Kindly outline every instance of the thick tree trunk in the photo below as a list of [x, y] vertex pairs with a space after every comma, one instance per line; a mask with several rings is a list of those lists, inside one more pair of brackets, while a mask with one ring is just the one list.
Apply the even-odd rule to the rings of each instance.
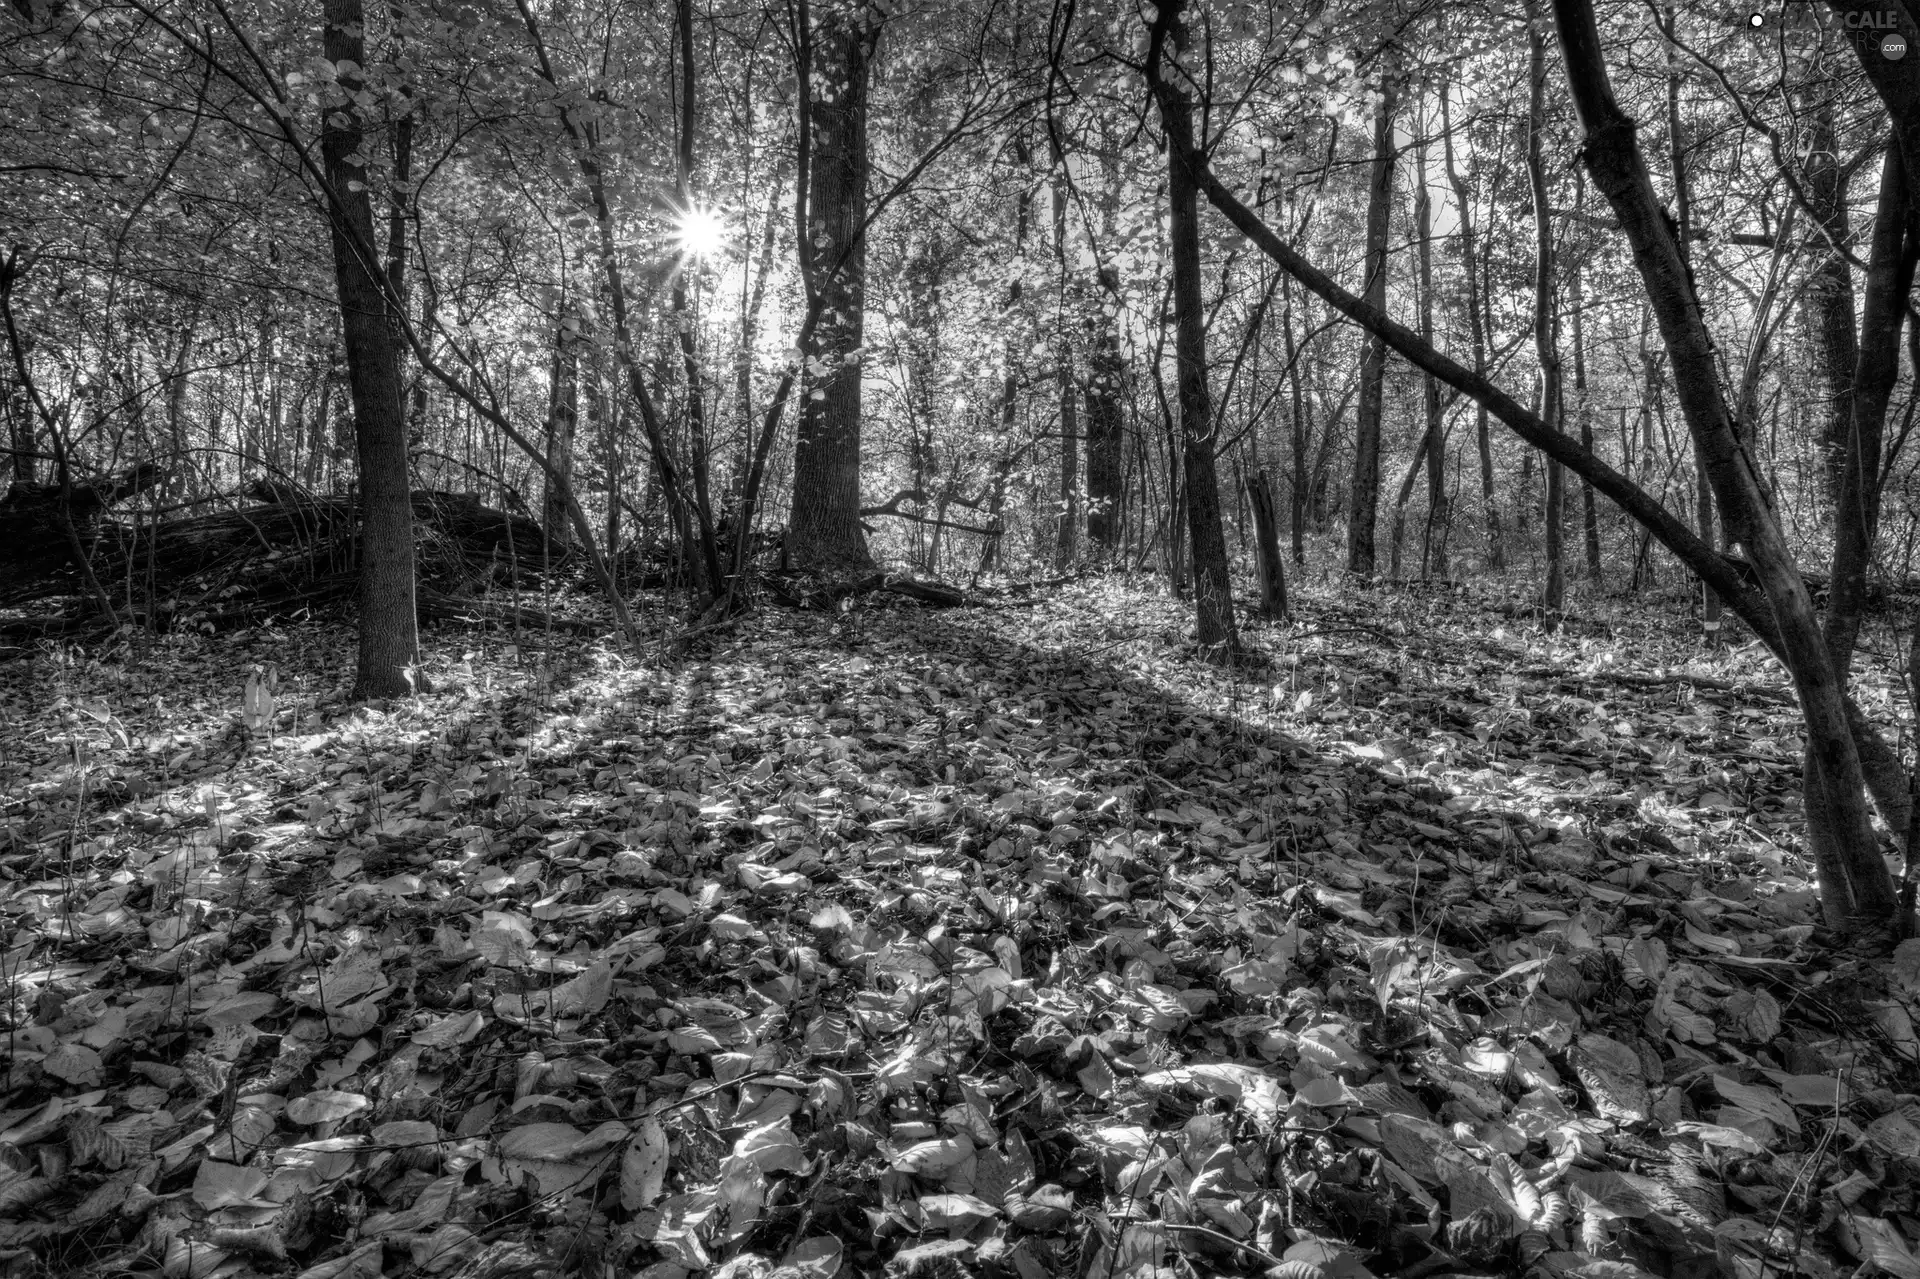
[[1197, 175], [1192, 103], [1177, 66], [1169, 68], [1162, 60], [1170, 42], [1176, 55], [1186, 46], [1186, 29], [1181, 14], [1183, 0], [1169, 0], [1155, 17], [1148, 66], [1168, 143], [1169, 242], [1176, 327], [1177, 394], [1181, 428], [1183, 485], [1191, 549], [1198, 643], [1207, 650], [1233, 650], [1238, 643], [1215, 465], [1217, 433], [1207, 376], [1204, 303], [1201, 290]]
[[1740, 439], [1722, 392], [1698, 298], [1677, 240], [1658, 203], [1630, 121], [1614, 99], [1590, 0], [1553, 0], [1564, 59], [1585, 138], [1582, 156], [1595, 184], [1607, 198], [1626, 234], [1672, 363], [1681, 406], [1731, 536], [1747, 550], [1772, 609], [1782, 658], [1794, 681], [1807, 727], [1805, 789], [1809, 836], [1822, 890], [1823, 911], [1831, 925], [1884, 930], [1890, 925], [1896, 904], [1892, 881], [1877, 848], [1868, 819], [1860, 755], [1847, 722], [1843, 684], [1836, 673], [1804, 582], [1774, 516], [1750, 453]]
[[[358, 107], [348, 102], [330, 107], [320, 141], [326, 174], [339, 203], [330, 212], [331, 240], [353, 406], [361, 527], [359, 649], [354, 694], [361, 699], [405, 695], [425, 686], [419, 675], [413, 534], [405, 427], [394, 318], [389, 316], [378, 263], [373, 259], [374, 221], [363, 163], [365, 136]], [[323, 54], [337, 66], [365, 67], [365, 16], [361, 0], [323, 0]], [[341, 89], [356, 98], [365, 88], [358, 70], [340, 74]]]
[[[1376, 569], [1375, 549], [1386, 348], [1376, 335], [1366, 336], [1362, 357], [1348, 518], [1348, 572], [1369, 577]], [[1373, 134], [1374, 147], [1366, 224], [1364, 298], [1369, 304], [1384, 310], [1387, 293], [1387, 267], [1396, 153], [1394, 137], [1395, 88], [1389, 78], [1376, 107]]]
[[878, 31], [863, 5], [836, 6], [816, 22], [813, 84], [820, 96], [811, 103], [808, 176], [808, 228], [817, 267], [811, 289], [825, 301], [822, 317], [803, 348], [804, 358], [815, 371], [802, 404], [795, 446], [792, 510], [787, 537], [788, 554], [795, 568], [835, 571], [867, 571], [874, 565], [860, 524], [861, 452], [865, 261], [864, 221], [869, 167], [867, 132], [869, 65]]
[[[1545, 39], [1537, 21], [1537, 0], [1528, 0], [1529, 106], [1526, 157], [1535, 233], [1533, 336], [1540, 381], [1541, 417], [1552, 431], [1563, 430], [1562, 366], [1558, 349], [1558, 322], [1553, 231], [1543, 145], [1546, 73]], [[1546, 461], [1546, 492], [1544, 508], [1546, 575], [1541, 602], [1547, 610], [1558, 612], [1564, 608], [1564, 473], [1558, 462], [1550, 458]]]

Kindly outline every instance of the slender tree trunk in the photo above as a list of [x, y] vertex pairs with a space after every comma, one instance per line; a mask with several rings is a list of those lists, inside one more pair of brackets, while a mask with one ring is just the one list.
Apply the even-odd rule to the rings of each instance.
[[1079, 420], [1070, 346], [1063, 345], [1057, 370], [1061, 422], [1060, 515], [1055, 558], [1058, 569], [1063, 572], [1070, 568], [1076, 555], [1078, 525], [1080, 517], [1078, 451]]
[[1205, 649], [1235, 649], [1238, 643], [1215, 466], [1217, 431], [1207, 378], [1204, 304], [1201, 287], [1197, 176], [1192, 102], [1181, 80], [1171, 78], [1162, 58], [1170, 41], [1176, 55], [1186, 47], [1186, 28], [1181, 13], [1184, 0], [1169, 0], [1156, 15], [1148, 64], [1168, 144], [1169, 243], [1176, 323], [1176, 356], [1185, 496], [1192, 553], [1198, 643]]
[[[1527, 163], [1535, 232], [1534, 311], [1534, 345], [1540, 373], [1541, 416], [1553, 431], [1562, 431], [1562, 369], [1558, 346], [1558, 324], [1553, 233], [1543, 146], [1546, 76], [1545, 38], [1539, 25], [1536, 0], [1528, 0], [1529, 99]], [[1546, 460], [1545, 536], [1546, 578], [1542, 594], [1543, 608], [1556, 613], [1564, 608], [1564, 472], [1558, 461]]]
[[[1583, 447], [1590, 452], [1596, 447], [1587, 385], [1584, 334], [1584, 300], [1583, 261], [1577, 255], [1569, 270], [1569, 285], [1575, 414]], [[1598, 516], [1594, 491], [1590, 482], [1581, 482], [1583, 525], [1587, 579], [1597, 585], [1602, 581], [1602, 563]], [[1576, 173], [1576, 212], [1583, 213], [1585, 192], [1584, 173]]]
[[1124, 500], [1123, 452], [1124, 440], [1122, 405], [1120, 394], [1125, 372], [1114, 313], [1119, 280], [1111, 268], [1101, 269], [1102, 294], [1098, 300], [1085, 389], [1087, 536], [1103, 558], [1109, 558], [1119, 549], [1123, 533], [1122, 507]]
[[[1423, 531], [1421, 563], [1422, 576], [1446, 577], [1448, 571], [1446, 550], [1448, 507], [1445, 484], [1445, 451], [1444, 418], [1439, 381], [1429, 372], [1422, 377], [1428, 510]], [[1434, 336], [1434, 318], [1431, 241], [1431, 208], [1426, 147], [1423, 143], [1417, 151], [1414, 206], [1420, 300], [1419, 321], [1422, 340], [1432, 343]]]
[[864, 4], [837, 5], [817, 22], [812, 36], [816, 47], [812, 83], [819, 96], [810, 105], [807, 226], [800, 228], [818, 264], [809, 288], [825, 301], [822, 317], [803, 346], [804, 358], [823, 375], [809, 380], [796, 436], [792, 506], [786, 546], [795, 568], [863, 572], [873, 565], [860, 522], [861, 456], [865, 259], [864, 221], [869, 167], [867, 132], [869, 67], [879, 27]]
[[[1348, 520], [1348, 573], [1369, 577], [1376, 571], [1375, 530], [1377, 517], [1386, 348], [1375, 334], [1365, 338], [1362, 357]], [[1396, 153], [1394, 136], [1395, 88], [1389, 77], [1376, 107], [1373, 134], [1374, 151], [1367, 209], [1364, 298], [1369, 303], [1384, 310], [1387, 293], [1387, 268]]]
[[[179, 333], [179, 342], [167, 380], [166, 399], [166, 418], [168, 441], [177, 456], [184, 459], [190, 446], [186, 413], [192, 378], [191, 367], [197, 331], [198, 308], [194, 305]], [[180, 499], [190, 498], [195, 491], [195, 468], [180, 465], [176, 470], [177, 479], [169, 486], [170, 495]], [[37, 458], [29, 451], [16, 460], [16, 465], [28, 468], [22, 475], [29, 483], [33, 482]], [[27, 447], [32, 445], [33, 433], [31, 416], [23, 416], [20, 422]], [[323, 433], [327, 425], [329, 396], [323, 398], [318, 427]], [[327, 392], [332, 391], [332, 383], [329, 377], [325, 382]]]
[[552, 358], [548, 417], [544, 448], [550, 469], [543, 474], [542, 521], [547, 543], [556, 553], [563, 553], [573, 545], [573, 531], [566, 500], [574, 472], [575, 444], [579, 405], [579, 378], [580, 316], [572, 302], [563, 302], [557, 323]]
[[[1487, 338], [1470, 191], [1457, 167], [1453, 144], [1448, 89], [1443, 83], [1440, 95], [1444, 168], [1453, 193], [1460, 234], [1459, 244], [1471, 343], [1472, 368], [1476, 376], [1484, 377], [1487, 370]], [[1475, 403], [1475, 420], [1483, 514], [1487, 537], [1487, 566], [1496, 571], [1505, 568], [1505, 550], [1500, 509], [1496, 494], [1489, 416], [1485, 404]]]
[[621, 552], [623, 489], [626, 478], [623, 450], [627, 432], [627, 407], [624, 398], [603, 392], [595, 398], [601, 404], [600, 413], [604, 431], [604, 449], [607, 460], [606, 469], [607, 505], [605, 527], [605, 548], [610, 565], [618, 563]]
[[[1680, 112], [1681, 54], [1668, 45], [1665, 99], [1669, 159], [1674, 191], [1673, 233], [1683, 266], [1691, 282], [1690, 256], [1692, 239], [1691, 188], [1687, 160], [1688, 149]], [[1708, 461], [1695, 449], [1695, 521], [1702, 539], [1716, 545], [1713, 487], [1708, 475]], [[1721, 601], [1711, 588], [1701, 584], [1702, 628], [1710, 645], [1719, 643], [1722, 617]], [[1673, 5], [1665, 4], [1662, 10], [1663, 21], [1670, 30], [1676, 20]]]
[[[1072, 345], [1064, 332], [1059, 337], [1056, 376], [1058, 388], [1061, 427], [1060, 512], [1055, 558], [1059, 571], [1066, 571], [1075, 559], [1080, 515], [1079, 484], [1079, 415], [1075, 382]], [[1051, 190], [1053, 241], [1063, 291], [1067, 290], [1069, 275], [1067, 248], [1067, 193], [1063, 176], [1056, 176]], [[1065, 164], [1064, 158], [1055, 153], [1056, 168]]]
[[1836, 503], [1826, 641], [1838, 678], [1847, 680], [1862, 618], [1878, 523], [1880, 475], [1887, 408], [1898, 379], [1902, 325], [1913, 281], [1920, 230], [1913, 221], [1913, 191], [1899, 139], [1889, 135], [1882, 168], [1849, 404], [1850, 424], [1842, 440], [1838, 499]]
[[[31, 408], [25, 389], [14, 385], [10, 382], [3, 384], [6, 394], [5, 410], [7, 415], [12, 483], [31, 486], [38, 483], [38, 452]], [[169, 408], [172, 409], [172, 386], [182, 379], [175, 378], [169, 387]]]
[[1293, 282], [1291, 276], [1285, 276], [1282, 286], [1284, 291], [1282, 317], [1283, 348], [1287, 361], [1291, 417], [1289, 434], [1291, 465], [1289, 491], [1291, 555], [1296, 565], [1304, 565], [1304, 543], [1311, 483], [1308, 465], [1309, 426], [1303, 404], [1303, 375], [1301, 353], [1296, 343], [1293, 322]]
[[[633, 333], [621, 254], [617, 244], [615, 220], [594, 121], [577, 118], [570, 106], [558, 110], [594, 217], [597, 244], [612, 323], [612, 347], [626, 378], [628, 394], [638, 409], [653, 463], [648, 475], [664, 495], [678, 544], [690, 548], [699, 537], [702, 551], [691, 558], [696, 590], [712, 598], [719, 593], [719, 583], [710, 578], [705, 567], [717, 557], [706, 549], [714, 544], [710, 510], [690, 499], [681, 482], [664, 427], [646, 381], [640, 346]], [[566, 101], [530, 0], [515, 1], [533, 48], [539, 76]], [[631, 617], [597, 548], [589, 560], [624, 631], [633, 636]], [[518, 436], [494, 413], [489, 418], [515, 437], [516, 446], [539, 458], [534, 442]], [[582, 511], [575, 519], [576, 531], [589, 546], [593, 538]], [[580, 510], [570, 487], [567, 494], [569, 511]], [[475, 411], [488, 415], [483, 406], [469, 401]]]
[[[1852, 416], [1853, 380], [1858, 359], [1855, 325], [1855, 295], [1851, 268], [1841, 254], [1828, 248], [1809, 278], [1804, 299], [1805, 328], [1811, 348], [1825, 487], [1830, 505], [1839, 503]], [[1830, 244], [1845, 246], [1849, 238], [1848, 175], [1836, 153], [1834, 102], [1830, 91], [1823, 89], [1818, 103], [1802, 114], [1810, 123], [1804, 185], [1813, 211]]]
[[[743, 279], [743, 295], [739, 325], [739, 352], [734, 367], [736, 412], [741, 444], [743, 473], [753, 448], [756, 424], [753, 397], [754, 348], [758, 337], [760, 316], [768, 280], [772, 272], [782, 188], [789, 167], [784, 161], [777, 169], [769, 188], [768, 203], [761, 234], [758, 258], [749, 279]], [[742, 474], [735, 485], [736, 495], [745, 482]]]
[[1427, 457], [1432, 438], [1430, 432], [1423, 430], [1396, 492], [1394, 501], [1388, 576], [1399, 580], [1402, 572], [1402, 557], [1405, 529], [1405, 513]]
[[[685, 381], [689, 443], [689, 468], [694, 492], [695, 510], [702, 526], [699, 548], [689, 548], [688, 554], [700, 554], [705, 562], [706, 579], [717, 587], [722, 578], [718, 544], [711, 527], [710, 447], [706, 401], [687, 283], [698, 262], [688, 253], [674, 270], [671, 301]], [[680, 102], [676, 156], [676, 195], [682, 216], [690, 216], [697, 206], [693, 186], [694, 152], [697, 106], [692, 0], [676, 0], [676, 26], [679, 37]]]
[[[395, 331], [371, 249], [375, 242], [372, 208], [361, 160], [366, 139], [359, 107], [350, 102], [330, 107], [320, 141], [326, 174], [340, 202], [330, 216], [335, 275], [345, 340], [359, 474], [360, 550], [359, 649], [354, 695], [361, 698], [398, 697], [425, 686], [416, 670], [419, 658], [415, 604], [414, 549], [405, 426]], [[323, 0], [323, 54], [337, 66], [365, 67], [365, 16], [361, 0]], [[360, 71], [342, 72], [339, 87], [354, 98], [366, 91]]]

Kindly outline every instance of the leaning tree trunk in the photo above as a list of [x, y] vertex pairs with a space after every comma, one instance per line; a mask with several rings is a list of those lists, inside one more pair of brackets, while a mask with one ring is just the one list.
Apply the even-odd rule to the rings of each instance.
[[[1895, 904], [1891, 878], [1873, 843], [1861, 787], [1864, 780], [1896, 829], [1903, 826], [1909, 803], [1891, 748], [1835, 680], [1804, 583], [1767, 506], [1759, 478], [1735, 431], [1713, 368], [1712, 351], [1698, 305], [1633, 134], [1633, 124], [1614, 101], [1589, 0], [1555, 0], [1563, 51], [1586, 139], [1583, 158], [1631, 242], [1642, 283], [1674, 364], [1685, 417], [1712, 462], [1719, 493], [1752, 557], [1758, 589], [1652, 496], [1480, 375], [1452, 360], [1374, 306], [1348, 292], [1287, 244], [1195, 155], [1188, 160], [1209, 201], [1260, 250], [1338, 311], [1384, 340], [1402, 357], [1482, 403], [1527, 444], [1578, 472], [1719, 592], [1789, 671], [1799, 695], [1808, 736], [1806, 787], [1810, 842], [1822, 886], [1822, 910], [1834, 925], [1885, 930]], [[1902, 143], [1920, 150], [1920, 86], [1875, 85], [1883, 93], [1903, 97], [1916, 126]]]
[[[1376, 536], [1386, 348], [1376, 335], [1367, 335], [1362, 356], [1348, 519], [1348, 573], [1372, 576], [1376, 567]], [[1387, 291], [1387, 262], [1395, 165], [1394, 130], [1395, 90], [1390, 78], [1384, 86], [1374, 116], [1374, 148], [1366, 226], [1364, 299], [1384, 310]]]
[[863, 321], [865, 270], [864, 222], [869, 164], [867, 133], [869, 65], [877, 30], [863, 5], [838, 6], [817, 22], [814, 37], [818, 50], [812, 82], [820, 96], [810, 105], [808, 227], [815, 261], [823, 267], [809, 287], [825, 301], [822, 316], [803, 349], [807, 364], [820, 372], [803, 401], [795, 444], [792, 506], [786, 546], [794, 568], [864, 571], [873, 565], [860, 521]]
[[1186, 47], [1186, 28], [1180, 13], [1184, 0], [1169, 0], [1155, 17], [1148, 67], [1168, 144], [1169, 239], [1176, 328], [1177, 397], [1181, 428], [1183, 488], [1191, 546], [1198, 643], [1205, 649], [1234, 649], [1238, 644], [1215, 466], [1216, 432], [1207, 374], [1205, 347], [1205, 315], [1200, 276], [1198, 196], [1192, 102], [1182, 84], [1168, 77], [1182, 75], [1176, 66], [1171, 70], [1161, 61], [1170, 40], [1176, 53]]
[[340, 68], [339, 85], [350, 101], [328, 107], [320, 144], [327, 177], [337, 204], [330, 210], [331, 240], [353, 406], [361, 523], [359, 647], [354, 696], [367, 698], [405, 695], [421, 687], [415, 597], [414, 549], [405, 424], [394, 317], [390, 317], [377, 262], [371, 260], [374, 221], [363, 162], [366, 140], [357, 99], [367, 91], [360, 68], [365, 66], [365, 14], [361, 0], [324, 0], [323, 51]]
[[1869, 824], [1861, 760], [1846, 714], [1844, 687], [1831, 660], [1806, 586], [1765, 494], [1763, 480], [1736, 430], [1715, 367], [1712, 345], [1678, 241], [1658, 201], [1631, 122], [1614, 97], [1590, 0], [1553, 0], [1567, 75], [1585, 138], [1581, 154], [1589, 173], [1609, 202], [1634, 249], [1634, 259], [1669, 354], [1680, 404], [1730, 536], [1746, 548], [1770, 605], [1783, 658], [1795, 685], [1807, 729], [1804, 785], [1809, 837], [1822, 892], [1823, 911], [1831, 925], [1887, 929], [1897, 905], [1893, 884]]

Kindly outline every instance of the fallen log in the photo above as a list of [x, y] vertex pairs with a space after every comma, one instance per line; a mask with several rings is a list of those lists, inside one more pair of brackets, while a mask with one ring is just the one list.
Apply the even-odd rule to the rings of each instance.
[[[351, 598], [357, 583], [357, 526], [352, 495], [307, 493], [284, 481], [255, 481], [226, 509], [134, 522], [104, 518], [107, 506], [149, 486], [160, 477], [156, 467], [74, 488], [70, 503], [94, 574], [118, 596], [131, 595], [133, 611], [165, 626], [182, 620], [225, 626], [268, 614], [289, 614]], [[474, 495], [421, 489], [411, 494], [416, 528], [416, 566], [422, 586], [453, 598], [494, 579], [518, 586], [542, 569], [566, 565], [566, 551], [547, 547], [540, 526], [529, 518], [487, 507]], [[81, 595], [81, 576], [66, 531], [57, 527], [59, 491], [15, 486], [0, 509], [0, 607]]]
[[83, 546], [97, 535], [100, 516], [105, 509], [158, 483], [165, 475], [160, 467], [149, 461], [117, 473], [66, 486], [12, 483], [0, 499], [0, 567], [10, 575], [44, 576], [72, 563], [72, 549], [67, 527], [68, 520]]

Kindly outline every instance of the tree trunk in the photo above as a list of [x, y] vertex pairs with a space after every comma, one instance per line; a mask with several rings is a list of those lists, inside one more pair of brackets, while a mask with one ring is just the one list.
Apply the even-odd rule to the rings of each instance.
[[1838, 679], [1847, 680], [1863, 612], [1878, 523], [1881, 461], [1887, 407], [1898, 379], [1902, 325], [1915, 271], [1915, 249], [1920, 246], [1920, 230], [1913, 222], [1913, 192], [1898, 137], [1889, 136], [1882, 168], [1856, 354], [1848, 402], [1850, 422], [1841, 442], [1838, 499], [1836, 503], [1826, 642]]
[[1255, 470], [1249, 482], [1248, 491], [1255, 530], [1255, 546], [1262, 615], [1284, 619], [1290, 613], [1279, 541], [1272, 482], [1266, 469]]
[[[1583, 447], [1591, 453], [1596, 447], [1587, 385], [1584, 335], [1584, 298], [1583, 261], [1577, 256], [1569, 272], [1575, 414]], [[1587, 580], [1597, 585], [1602, 581], [1602, 566], [1597, 507], [1592, 484], [1583, 480], [1581, 486]], [[1585, 175], [1579, 172], [1576, 176], [1576, 212], [1584, 213]]]
[[1168, 77], [1161, 61], [1170, 40], [1176, 55], [1186, 47], [1186, 26], [1180, 14], [1184, 0], [1169, 0], [1155, 17], [1148, 66], [1168, 143], [1169, 242], [1176, 326], [1177, 395], [1180, 414], [1185, 505], [1191, 546], [1198, 643], [1205, 650], [1233, 650], [1238, 644], [1215, 466], [1217, 432], [1207, 377], [1204, 303], [1201, 286], [1197, 177], [1192, 102], [1182, 84]]
[[1399, 579], [1402, 572], [1402, 554], [1405, 530], [1405, 512], [1427, 456], [1432, 437], [1430, 431], [1423, 430], [1396, 492], [1390, 540], [1389, 578]]
[[[1076, 553], [1080, 511], [1079, 488], [1079, 418], [1074, 375], [1072, 346], [1063, 331], [1059, 340], [1056, 375], [1058, 389], [1061, 430], [1061, 456], [1059, 478], [1060, 513], [1055, 552], [1056, 567], [1064, 572], [1071, 566]], [[1056, 177], [1051, 192], [1054, 248], [1063, 292], [1068, 286], [1067, 225], [1067, 193], [1063, 179]], [[1064, 165], [1064, 159], [1055, 153], [1055, 166]]]
[[[1487, 338], [1470, 193], [1456, 165], [1447, 88], [1443, 83], [1440, 95], [1444, 168], [1453, 193], [1460, 234], [1461, 265], [1465, 281], [1473, 372], [1484, 378], [1487, 368]], [[1496, 494], [1489, 416], [1486, 406], [1476, 402], [1476, 438], [1487, 545], [1487, 567], [1497, 571], [1505, 567], [1505, 551], [1500, 510]]]
[[[328, 108], [320, 143], [326, 173], [339, 205], [330, 209], [332, 249], [352, 397], [361, 525], [359, 647], [354, 696], [360, 698], [400, 696], [425, 687], [416, 670], [419, 659], [415, 597], [414, 547], [404, 415], [395, 335], [372, 247], [375, 243], [373, 214], [363, 166], [365, 139], [359, 108], [350, 102]], [[323, 0], [323, 52], [336, 66], [365, 67], [365, 15], [361, 0]], [[340, 73], [340, 88], [355, 99], [367, 91], [360, 70]]]
[[[687, 550], [703, 556], [707, 580], [717, 588], [723, 577], [716, 538], [712, 526], [709, 435], [705, 393], [688, 294], [688, 277], [698, 264], [692, 254], [686, 254], [674, 270], [671, 301], [685, 381], [690, 472], [693, 486], [695, 513], [701, 527], [700, 547]], [[676, 193], [681, 216], [689, 216], [697, 209], [693, 188], [694, 148], [697, 108], [692, 0], [676, 0], [676, 25], [679, 37], [680, 102], [676, 156]]]
[[[1445, 577], [1448, 571], [1446, 550], [1448, 511], [1444, 474], [1445, 458], [1444, 416], [1438, 380], [1427, 372], [1422, 379], [1428, 507], [1423, 531], [1421, 561], [1422, 576]], [[1417, 150], [1414, 211], [1420, 300], [1419, 321], [1422, 340], [1432, 343], [1434, 336], [1434, 317], [1431, 244], [1431, 201], [1428, 186], [1427, 152], [1424, 143]]]
[[1283, 293], [1282, 323], [1283, 349], [1287, 362], [1291, 416], [1289, 427], [1290, 458], [1289, 511], [1291, 554], [1295, 565], [1304, 565], [1304, 541], [1311, 481], [1308, 471], [1308, 427], [1303, 404], [1301, 354], [1296, 343], [1293, 322], [1293, 280], [1287, 275], [1282, 281]]
[[[1688, 148], [1682, 126], [1680, 110], [1680, 53], [1668, 44], [1666, 48], [1667, 67], [1665, 94], [1669, 156], [1674, 193], [1673, 234], [1682, 265], [1691, 284], [1690, 252], [1692, 240], [1691, 191], [1687, 160]], [[1716, 538], [1713, 487], [1708, 475], [1708, 463], [1696, 447], [1695, 518], [1701, 538], [1711, 545], [1720, 545]], [[1709, 644], [1718, 643], [1723, 609], [1717, 595], [1703, 582], [1701, 589], [1703, 631]], [[1671, 30], [1675, 21], [1674, 7], [1669, 3], [1661, 10], [1665, 25]]]
[[864, 223], [869, 165], [867, 130], [869, 67], [878, 28], [864, 6], [846, 6], [818, 19], [813, 36], [818, 51], [811, 79], [820, 96], [810, 106], [807, 234], [816, 259], [827, 269], [815, 271], [809, 288], [824, 301], [824, 311], [802, 351], [811, 369], [796, 436], [792, 504], [786, 547], [795, 568], [834, 571], [867, 571], [873, 565], [860, 522], [860, 506], [865, 257]]
[[[1526, 156], [1535, 232], [1534, 304], [1533, 335], [1539, 370], [1542, 420], [1555, 432], [1562, 430], [1562, 367], [1557, 347], [1558, 324], [1553, 233], [1543, 148], [1546, 74], [1545, 41], [1537, 16], [1536, 0], [1528, 0], [1529, 104]], [[1557, 460], [1546, 460], [1546, 495], [1544, 504], [1546, 577], [1542, 593], [1542, 606], [1553, 613], [1564, 609], [1564, 473]]]
[[[1377, 517], [1386, 348], [1375, 334], [1366, 336], [1362, 357], [1348, 517], [1348, 573], [1371, 576], [1376, 569], [1375, 528]], [[1384, 310], [1387, 293], [1387, 266], [1396, 152], [1394, 142], [1395, 87], [1388, 78], [1376, 108], [1373, 135], [1374, 150], [1367, 211], [1363, 297], [1370, 304]]]
[[1085, 389], [1087, 537], [1103, 556], [1109, 557], [1120, 547], [1123, 531], [1122, 511], [1124, 478], [1122, 472], [1124, 438], [1120, 392], [1125, 370], [1121, 355], [1114, 313], [1118, 281], [1111, 268], [1101, 269], [1102, 296], [1099, 300], [1092, 346], [1088, 354], [1088, 375]]
[[[1844, 459], [1848, 451], [1853, 382], [1858, 356], [1855, 325], [1855, 297], [1851, 268], [1839, 251], [1828, 249], [1808, 279], [1804, 302], [1804, 323], [1811, 350], [1825, 486], [1830, 505], [1839, 503]], [[1841, 166], [1836, 151], [1834, 104], [1831, 94], [1823, 91], [1819, 103], [1802, 114], [1810, 123], [1804, 184], [1809, 202], [1830, 245], [1845, 246], [1849, 238], [1848, 171]]]
[[1071, 351], [1063, 342], [1057, 370], [1061, 425], [1060, 515], [1055, 558], [1057, 568], [1063, 572], [1070, 568], [1076, 555], [1078, 522], [1080, 518], [1078, 450], [1079, 423]]
[[579, 401], [579, 373], [580, 317], [573, 304], [562, 302], [551, 363], [551, 378], [545, 450], [550, 469], [543, 476], [542, 521], [547, 543], [556, 552], [563, 553], [573, 545], [573, 532], [565, 496], [572, 483]]
[[605, 524], [605, 549], [609, 561], [618, 563], [622, 530], [623, 485], [625, 480], [623, 447], [626, 436], [626, 419], [627, 409], [624, 399], [616, 395], [603, 394], [596, 396], [604, 432], [604, 449], [606, 457], [606, 482], [607, 504]]

